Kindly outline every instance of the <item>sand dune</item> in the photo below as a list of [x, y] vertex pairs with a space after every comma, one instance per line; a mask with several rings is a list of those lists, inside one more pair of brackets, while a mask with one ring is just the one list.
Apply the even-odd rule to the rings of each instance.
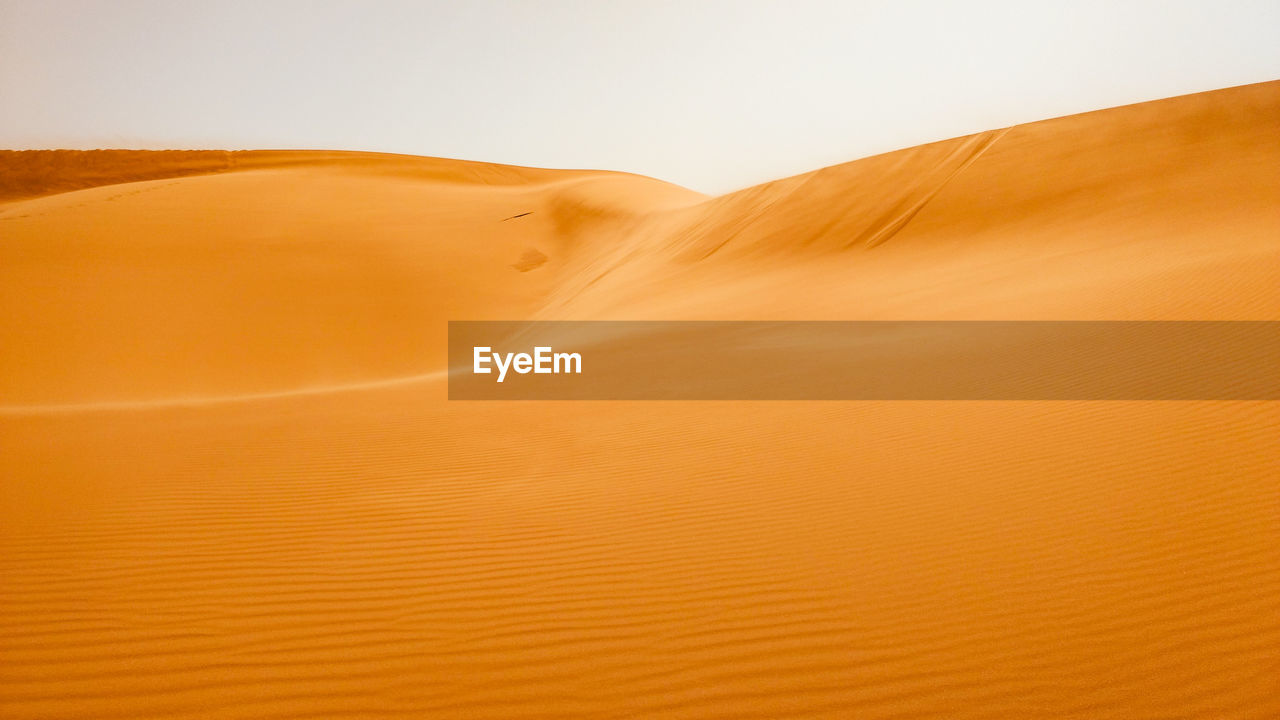
[[[6, 239], [1, 301], [6, 311], [3, 344], [32, 350], [0, 358], [0, 405], [147, 400], [267, 392], [387, 379], [440, 369], [444, 328], [445, 320], [528, 316], [552, 290], [560, 268], [574, 251], [572, 237], [586, 228], [622, 222], [641, 209], [702, 197], [654, 180], [614, 173], [551, 172], [422, 159], [352, 155], [310, 158], [306, 153], [280, 154], [280, 166], [96, 187], [0, 206]], [[535, 272], [515, 272], [532, 251], [547, 257]]]
[[1280, 716], [1280, 410], [1270, 402], [459, 403], [444, 399], [447, 319], [1280, 319], [1280, 82], [1235, 88], [1002, 129], [847, 163], [714, 198], [628, 173], [531, 169], [426, 158], [330, 152], [0, 153], [0, 718], [466, 717], [1263, 718]]

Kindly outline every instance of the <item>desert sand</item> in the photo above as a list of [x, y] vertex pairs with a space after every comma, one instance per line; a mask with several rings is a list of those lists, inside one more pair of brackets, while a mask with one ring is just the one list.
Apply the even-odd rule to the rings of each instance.
[[709, 402], [465, 403], [445, 399], [445, 321], [491, 319], [1280, 320], [1280, 81], [1065, 117], [911, 148], [713, 197], [644, 177], [615, 172], [546, 170], [406, 156], [325, 152], [0, 152], [0, 716], [7, 718], [1280, 718], [1280, 407], [1275, 402]]

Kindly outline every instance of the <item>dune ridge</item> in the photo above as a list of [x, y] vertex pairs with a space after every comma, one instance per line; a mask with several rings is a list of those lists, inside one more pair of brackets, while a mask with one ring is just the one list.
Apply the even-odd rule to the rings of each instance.
[[541, 178], [562, 177], [575, 172], [503, 165], [494, 163], [378, 153], [346, 151], [276, 150], [147, 150], [102, 149], [92, 150], [0, 150], [0, 166], [6, 171], [0, 178], [0, 203], [96, 187], [162, 179], [178, 178], [254, 169], [308, 166], [340, 166], [348, 169], [371, 168], [384, 175], [399, 171], [419, 179], [496, 185], [517, 184]]
[[875, 156], [713, 197], [625, 172], [545, 170], [358, 152], [0, 154], [0, 663], [0, 718], [1102, 718], [1264, 718], [1280, 716], [1280, 513], [1275, 512], [1280, 412], [1274, 402], [742, 402], [460, 403], [445, 399], [445, 321], [469, 319], [945, 319], [1280, 320], [1280, 81], [1032, 123]]

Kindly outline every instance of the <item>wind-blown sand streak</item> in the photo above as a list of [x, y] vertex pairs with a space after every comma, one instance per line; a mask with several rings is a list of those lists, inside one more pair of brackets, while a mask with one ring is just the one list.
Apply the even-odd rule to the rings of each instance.
[[419, 383], [446, 378], [450, 371], [443, 370], [427, 373], [358, 383], [300, 388], [270, 392], [200, 397], [173, 397], [155, 400], [79, 403], [55, 405], [26, 405], [0, 406], [0, 416], [7, 415], [19, 416], [85, 412], [105, 412], [177, 407], [195, 407], [214, 404], [237, 403], [250, 403], [258, 401], [312, 395], [347, 393], [386, 387]]
[[[712, 198], [646, 178], [609, 172], [532, 170], [393, 155], [278, 153], [257, 166], [157, 179], [145, 153], [129, 157], [139, 181], [84, 187], [72, 154], [44, 188], [79, 188], [0, 204], [0, 716], [16, 718], [662, 717], [667, 718], [1262, 718], [1280, 716], [1280, 410], [1269, 402], [451, 403], [444, 398], [444, 321], [466, 319], [1280, 319], [1280, 83], [1268, 83], [1064, 118], [892, 153]], [[516, 266], [531, 248], [547, 260], [522, 272]]]

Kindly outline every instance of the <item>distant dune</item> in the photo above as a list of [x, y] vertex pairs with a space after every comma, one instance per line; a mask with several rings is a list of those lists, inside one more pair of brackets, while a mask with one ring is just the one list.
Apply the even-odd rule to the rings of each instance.
[[473, 319], [948, 319], [1280, 320], [1280, 80], [1017, 126], [871, 157], [715, 197], [625, 172], [537, 169], [409, 156], [307, 151], [0, 151], [0, 718], [584, 717], [745, 718], [1280, 718], [1280, 408], [1268, 402], [459, 403], [444, 399], [446, 321]]

